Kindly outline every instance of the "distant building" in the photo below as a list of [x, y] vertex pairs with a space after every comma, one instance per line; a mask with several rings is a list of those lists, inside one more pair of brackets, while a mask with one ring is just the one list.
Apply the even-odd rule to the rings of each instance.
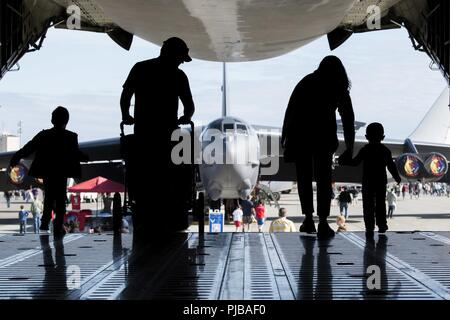
[[0, 134], [0, 152], [7, 152], [16, 151], [20, 149], [20, 137], [14, 135], [4, 134]]

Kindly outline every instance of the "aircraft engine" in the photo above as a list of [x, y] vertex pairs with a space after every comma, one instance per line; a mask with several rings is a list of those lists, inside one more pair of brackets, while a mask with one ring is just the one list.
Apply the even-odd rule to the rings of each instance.
[[424, 162], [426, 172], [430, 180], [431, 179], [435, 179], [436, 181], [440, 179], [445, 176], [448, 170], [448, 162], [446, 158], [442, 154], [436, 153], [432, 153], [430, 154], [429, 154]]
[[29, 167], [31, 162], [22, 160], [20, 163], [13, 168], [9, 168], [6, 172], [7, 176], [7, 180], [10, 185], [14, 186], [15, 189], [20, 189], [27, 188], [31, 185], [42, 184], [42, 181], [28, 176]]
[[28, 167], [23, 164], [24, 163], [20, 163], [14, 167], [7, 170], [8, 182], [9, 182], [14, 185], [19, 186], [23, 184], [26, 180], [28, 176]]
[[423, 162], [421, 158], [418, 154], [403, 154], [397, 158], [396, 162], [397, 168], [399, 172], [402, 177], [408, 180], [416, 180], [420, 179], [424, 172], [424, 166]]
[[423, 182], [430, 182], [437, 181], [444, 177], [448, 170], [448, 166], [447, 159], [442, 155], [438, 153], [423, 154], [407, 153], [408, 154], [403, 154], [396, 159], [397, 168], [400, 174], [404, 179], [414, 181], [420, 180]]

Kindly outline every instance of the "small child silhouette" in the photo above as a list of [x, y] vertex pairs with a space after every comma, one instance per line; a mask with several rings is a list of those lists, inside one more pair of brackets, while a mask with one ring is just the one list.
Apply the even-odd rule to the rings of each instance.
[[370, 123], [366, 129], [366, 138], [370, 142], [363, 147], [353, 160], [350, 155], [344, 153], [339, 159], [340, 164], [345, 165], [358, 166], [361, 162], [363, 165], [362, 189], [363, 201], [363, 213], [366, 230], [366, 234], [371, 235], [374, 231], [376, 223], [379, 233], [385, 233], [388, 229], [386, 217], [386, 188], [387, 182], [386, 167], [397, 183], [401, 182], [400, 176], [393, 160], [391, 152], [386, 146], [381, 143], [384, 139], [384, 129], [381, 123]]
[[[10, 167], [13, 168], [23, 159], [35, 154], [34, 159], [28, 172], [29, 176], [43, 180], [45, 195], [40, 230], [49, 232], [49, 222], [53, 220], [53, 232], [55, 236], [63, 236], [65, 233], [63, 226], [66, 209], [66, 200], [67, 178], [81, 178], [81, 167], [80, 162], [88, 162], [90, 158], [79, 150], [78, 139], [77, 134], [66, 129], [69, 119], [69, 110], [59, 105], [52, 113], [51, 121], [53, 125], [53, 128], [41, 131], [21, 149], [14, 154], [10, 161]], [[55, 219], [51, 219], [53, 211], [55, 214]]]

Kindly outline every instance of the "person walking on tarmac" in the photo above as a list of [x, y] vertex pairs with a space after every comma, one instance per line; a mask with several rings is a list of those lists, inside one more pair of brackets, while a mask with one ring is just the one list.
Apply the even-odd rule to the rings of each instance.
[[80, 162], [86, 162], [89, 160], [87, 155], [83, 154], [79, 149], [77, 134], [65, 129], [69, 119], [69, 113], [66, 108], [59, 106], [52, 113], [51, 121], [54, 127], [50, 129], [44, 130], [39, 133], [21, 149], [14, 154], [10, 161], [10, 166], [15, 167], [21, 159], [28, 157], [34, 153], [35, 156], [29, 171], [29, 175], [33, 177], [43, 179], [44, 187], [44, 205], [40, 228], [41, 231], [48, 232], [49, 228], [49, 224], [52, 216], [52, 210], [55, 214], [55, 219], [53, 223], [53, 231], [55, 236], [65, 235], [65, 231], [63, 227], [64, 217], [66, 210], [66, 190], [68, 178], [81, 178], [81, 167]]
[[342, 187], [342, 190], [339, 195], [338, 198], [340, 209], [340, 213], [341, 217], [343, 215], [345, 218], [346, 219], [348, 218], [348, 214], [349, 204], [351, 204], [352, 201], [350, 192], [348, 191], [346, 187]]
[[[177, 225], [175, 216], [182, 210], [184, 196], [179, 196], [190, 189], [191, 179], [180, 178], [179, 170], [173, 163], [171, 159], [171, 151], [172, 147], [171, 136], [174, 130], [178, 129], [180, 124], [189, 124], [194, 113], [195, 109], [187, 76], [179, 67], [182, 63], [192, 61], [186, 44], [181, 38], [173, 37], [163, 42], [159, 57], [136, 63], [130, 72], [124, 84], [120, 102], [122, 114], [122, 122], [126, 125], [134, 125], [135, 144], [131, 149], [136, 154], [142, 154], [143, 149], [152, 149], [152, 155], [146, 159], [148, 170], [143, 170], [128, 179], [130, 184], [134, 184], [136, 207], [136, 213], [133, 220], [135, 232], [139, 232], [140, 228], [151, 225], [152, 215], [146, 211], [151, 208], [145, 208], [145, 204], [149, 204], [148, 193], [161, 195], [161, 189], [168, 199], [157, 199], [156, 203], [152, 205], [152, 211], [166, 211], [167, 203], [171, 204], [171, 208], [173, 220], [172, 226]], [[138, 182], [154, 181], [154, 171], [162, 172], [163, 176], [155, 185], [155, 190], [150, 190], [153, 186], [142, 188], [137, 186]], [[178, 104], [180, 99], [184, 107], [184, 114], [178, 119]], [[135, 98], [134, 117], [130, 115], [130, 105], [133, 94]]]
[[337, 136], [336, 109], [340, 113], [343, 123], [345, 143], [348, 153], [352, 154], [355, 136], [353, 108], [349, 92], [351, 84], [341, 60], [335, 56], [327, 56], [322, 61], [316, 71], [303, 78], [294, 89], [287, 108], [283, 125], [281, 143], [284, 148], [284, 158], [286, 162], [294, 162], [296, 166], [298, 188], [302, 211], [305, 218], [299, 232], [315, 233], [316, 229], [313, 220], [314, 207], [313, 202], [313, 191], [312, 182], [314, 177], [317, 183], [317, 213], [319, 217], [319, 222], [317, 236], [320, 240], [334, 237], [334, 232], [330, 227], [327, 220], [330, 213], [330, 209], [332, 190], [332, 158], [339, 145]]

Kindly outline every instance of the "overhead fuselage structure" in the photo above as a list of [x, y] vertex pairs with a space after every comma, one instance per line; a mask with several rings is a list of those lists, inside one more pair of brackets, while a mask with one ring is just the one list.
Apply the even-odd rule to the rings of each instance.
[[317, 0], [232, 0], [228, 1], [212, 0], [63, 0], [1, 0], [0, 5], [0, 77], [12, 69], [25, 53], [40, 49], [48, 28], [53, 27], [106, 33], [125, 50], [130, 48], [134, 35], [159, 45], [170, 36], [178, 36], [186, 40], [190, 47], [190, 53], [194, 58], [213, 61], [228, 62], [253, 61], [277, 57], [301, 47], [322, 36], [327, 35], [331, 50], [337, 48], [355, 33], [405, 27], [415, 49], [426, 52], [449, 81], [450, 40], [449, 35], [450, 4], [448, 0]]

